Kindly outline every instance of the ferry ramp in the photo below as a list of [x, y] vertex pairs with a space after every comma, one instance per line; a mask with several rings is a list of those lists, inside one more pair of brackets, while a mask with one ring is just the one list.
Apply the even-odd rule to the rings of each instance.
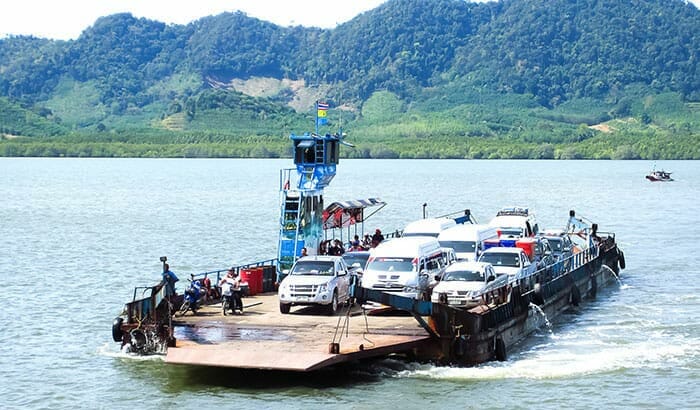
[[431, 338], [412, 316], [364, 315], [360, 306], [344, 307], [337, 316], [326, 316], [321, 308], [313, 306], [292, 307], [290, 314], [281, 314], [276, 293], [267, 293], [244, 298], [244, 314], [223, 316], [219, 303], [203, 307], [196, 315], [189, 313], [183, 317], [174, 319], [176, 346], [168, 348], [165, 362], [175, 364], [250, 369], [309, 372], [333, 365], [365, 359], [429, 349]]

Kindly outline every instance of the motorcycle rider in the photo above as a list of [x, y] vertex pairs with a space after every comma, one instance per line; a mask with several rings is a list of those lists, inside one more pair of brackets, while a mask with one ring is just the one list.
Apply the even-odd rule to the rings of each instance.
[[237, 273], [232, 267], [228, 271], [225, 277], [220, 280], [219, 287], [221, 287], [222, 297], [225, 297], [229, 301], [229, 305], [233, 311], [239, 310], [243, 313], [243, 308], [241, 296], [240, 280]]

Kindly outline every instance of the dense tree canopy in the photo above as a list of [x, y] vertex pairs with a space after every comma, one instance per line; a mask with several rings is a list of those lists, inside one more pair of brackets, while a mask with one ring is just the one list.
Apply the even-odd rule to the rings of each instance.
[[254, 76], [303, 79], [312, 84], [328, 83], [347, 90], [345, 96], [361, 102], [377, 90], [386, 89], [408, 99], [421, 89], [446, 81], [486, 84], [502, 91], [535, 95], [541, 103], [552, 107], [574, 97], [614, 98], [625, 85], [640, 82], [661, 91], [677, 91], [692, 100], [700, 100], [700, 70], [698, 63], [700, 44], [700, 12], [692, 5], [679, 0], [636, 0], [625, 2], [590, 0], [503, 0], [499, 2], [472, 3], [461, 0], [392, 0], [331, 30], [296, 27], [282, 27], [235, 12], [203, 18], [186, 26], [169, 25], [121, 13], [99, 19], [75, 41], [61, 42], [16, 36], [0, 41], [0, 95], [37, 102], [47, 97], [65, 73], [80, 82], [96, 80], [106, 105], [117, 100], [122, 111], [130, 104], [143, 107], [154, 97], [148, 89], [162, 79], [177, 72], [195, 72], [203, 79], [202, 88], [209, 77], [217, 81]]
[[[362, 134], [408, 143], [401, 153], [385, 147], [359, 156], [483, 156], [486, 144], [471, 142], [471, 147], [436, 150], [409, 148], [408, 139], [432, 133], [447, 138], [500, 138], [535, 144], [587, 143], [596, 133], [585, 127], [609, 120], [635, 119], [644, 127], [661, 127], [668, 133], [697, 136], [700, 93], [700, 10], [682, 0], [632, 0], [623, 2], [599, 0], [508, 0], [474, 3], [461, 0], [391, 0], [332, 29], [282, 27], [236, 12], [203, 18], [187, 25], [169, 25], [123, 13], [100, 18], [75, 41], [57, 41], [21, 36], [0, 39], [0, 135], [48, 136], [77, 131], [97, 132], [100, 137], [127, 129], [142, 129], [155, 138], [181, 131], [209, 132], [259, 136], [314, 128], [308, 113], [315, 98], [323, 96], [343, 105], [343, 111], [329, 115], [329, 127], [352, 122]], [[600, 154], [574, 152], [552, 145], [528, 151], [505, 144], [507, 152], [487, 154], [507, 157], [649, 156], [648, 144], [643, 149], [631, 144], [613, 153], [601, 142], [593, 144]], [[260, 86], [257, 92], [246, 95], [232, 84], [255, 78], [273, 79], [280, 84]], [[624, 128], [628, 134], [641, 131]]]

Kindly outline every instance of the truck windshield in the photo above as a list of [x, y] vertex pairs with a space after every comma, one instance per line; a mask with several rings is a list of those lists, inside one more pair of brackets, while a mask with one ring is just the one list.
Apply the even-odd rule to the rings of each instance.
[[484, 278], [480, 272], [476, 271], [466, 270], [461, 271], [456, 271], [446, 272], [441, 281], [470, 281], [483, 282]]
[[563, 241], [557, 238], [546, 238], [549, 243], [550, 247], [555, 251], [562, 251], [563, 248], [562, 243]]
[[375, 258], [369, 262], [367, 266], [367, 270], [381, 271], [385, 271], [389, 272], [393, 271], [402, 272], [410, 272], [414, 270], [413, 258]]
[[346, 262], [349, 267], [358, 262], [363, 269], [369, 257], [369, 253], [347, 252], [342, 256]]
[[520, 267], [520, 259], [518, 254], [506, 253], [484, 253], [478, 261], [491, 263], [492, 265], [497, 266]]
[[330, 261], [305, 261], [303, 262], [297, 262], [296, 264], [290, 273], [290, 275], [312, 275], [329, 276], [333, 276], [334, 272], [334, 262]]
[[471, 253], [475, 252], [476, 247], [476, 243], [472, 241], [444, 241], [440, 240], [440, 246], [448, 248], [453, 248], [456, 253]]

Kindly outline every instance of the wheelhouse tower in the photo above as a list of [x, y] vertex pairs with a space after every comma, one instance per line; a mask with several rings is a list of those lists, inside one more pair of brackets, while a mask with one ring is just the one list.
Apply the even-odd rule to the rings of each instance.
[[295, 168], [280, 170], [280, 186], [281, 208], [278, 250], [278, 277], [280, 281], [286, 270], [290, 269], [294, 262], [301, 254], [302, 248], [306, 247], [310, 255], [316, 254], [323, 236], [323, 190], [330, 184], [336, 173], [336, 168], [339, 161], [339, 151], [342, 140], [342, 134], [328, 134], [324, 136], [306, 133], [302, 135], [290, 134], [293, 144]]

